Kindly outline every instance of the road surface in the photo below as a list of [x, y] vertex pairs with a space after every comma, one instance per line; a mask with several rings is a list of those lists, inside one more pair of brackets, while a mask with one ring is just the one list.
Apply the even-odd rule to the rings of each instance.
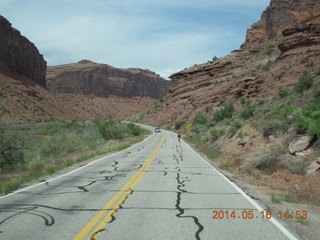
[[13, 240], [29, 240], [95, 239], [122, 240], [126, 239], [145, 240], [157, 239], [161, 240], [212, 239], [273, 239], [296, 239], [293, 235], [289, 232], [272, 217], [268, 221], [260, 206], [211, 166], [184, 142], [179, 143], [175, 134], [162, 129], [161, 133], [153, 134], [144, 141], [124, 151], [99, 159], [69, 173], [35, 185], [12, 194], [0, 197], [0, 239]]

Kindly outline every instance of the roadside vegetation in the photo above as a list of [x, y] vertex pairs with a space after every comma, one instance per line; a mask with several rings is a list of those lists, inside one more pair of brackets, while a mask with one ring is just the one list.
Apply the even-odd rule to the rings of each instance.
[[[234, 103], [227, 103], [221, 108], [216, 110], [210, 115], [203, 111], [198, 112], [192, 123], [191, 132], [185, 139], [199, 150], [205, 154], [212, 151], [220, 153], [208, 157], [216, 162], [221, 169], [229, 170], [240, 176], [246, 175], [251, 177], [260, 184], [287, 191], [284, 196], [290, 196], [290, 201], [310, 202], [320, 206], [320, 193], [317, 181], [319, 177], [306, 175], [308, 168], [320, 155], [320, 69], [310, 74], [301, 76], [297, 82], [292, 87], [280, 90], [278, 94], [268, 99], [253, 103], [244, 98]], [[289, 153], [288, 146], [296, 138], [302, 135], [313, 136], [310, 153], [301, 154]], [[297, 184], [288, 185], [274, 184], [268, 180], [277, 178], [282, 179], [285, 174], [290, 180], [296, 179]], [[231, 152], [220, 152], [230, 142], [234, 143], [240, 154], [235, 154]], [[175, 123], [175, 129], [183, 129], [185, 125], [184, 121]], [[278, 202], [277, 196], [272, 196], [272, 202]], [[281, 197], [281, 200], [286, 201], [289, 197]], [[251, 133], [248, 129], [254, 129]]]
[[128, 148], [134, 143], [141, 141], [149, 132], [133, 124], [124, 124], [119, 121], [107, 119], [107, 120], [97, 119], [93, 121], [61, 121], [25, 124], [0, 124], [0, 193], [7, 193], [16, 189], [22, 184], [38, 177], [50, 174], [79, 162], [110, 152], [122, 150]]

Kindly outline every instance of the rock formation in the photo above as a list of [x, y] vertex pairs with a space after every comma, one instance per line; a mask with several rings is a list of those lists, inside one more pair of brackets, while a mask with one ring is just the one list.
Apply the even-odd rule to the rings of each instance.
[[268, 40], [276, 40], [282, 37], [282, 31], [293, 26], [298, 25], [312, 23], [320, 23], [319, 17], [320, 15], [320, 5], [318, 0], [297, 0], [293, 1], [279, 0], [272, 0], [268, 8], [264, 11], [262, 15], [261, 20], [251, 26], [251, 28], [247, 30], [246, 42], [242, 45], [242, 49], [247, 50], [259, 50], [264, 44], [268, 43]]
[[105, 64], [99, 64], [87, 60], [83, 60], [77, 63], [48, 67], [47, 74], [47, 85], [50, 90], [55, 93], [67, 93], [91, 95], [102, 97], [116, 96], [125, 97], [150, 97], [154, 99], [162, 99], [168, 92], [170, 83], [153, 72], [146, 70], [134, 68], [124, 69], [115, 68]]
[[17, 73], [28, 78], [37, 84], [45, 87], [46, 85], [45, 77], [46, 73], [46, 62], [43, 57], [33, 43], [31, 43], [28, 39], [21, 35], [19, 31], [13, 28], [8, 20], [0, 15], [0, 58], [1, 72], [4, 69]]
[[248, 31], [245, 43], [242, 46], [241, 50], [235, 51], [225, 57], [189, 68], [174, 74], [170, 77], [172, 81], [169, 95], [165, 98], [164, 105], [152, 114], [145, 116], [144, 122], [154, 122], [160, 125], [165, 125], [180, 121], [191, 121], [198, 111], [206, 111], [209, 115], [218, 108], [227, 102], [233, 102], [236, 107], [240, 107], [240, 100], [244, 99], [257, 102], [278, 93], [280, 89], [285, 89], [292, 85], [304, 74], [317, 70], [320, 64], [320, 4], [318, 0], [297, 0], [293, 1], [281, 0], [272, 0], [269, 7], [263, 13], [260, 21], [252, 26]]
[[105, 98], [93, 97], [84, 95], [64, 94], [53, 94], [46, 89], [39, 85], [22, 83], [20, 75], [11, 74], [10, 76], [4, 75], [0, 73], [0, 108], [5, 109], [3, 118], [1, 114], [1, 122], [21, 122], [43, 120], [62, 120], [85, 119], [105, 118], [124, 119], [144, 110], [152, 105], [155, 100], [148, 98], [143, 98], [137, 97], [133, 98], [113, 97]]

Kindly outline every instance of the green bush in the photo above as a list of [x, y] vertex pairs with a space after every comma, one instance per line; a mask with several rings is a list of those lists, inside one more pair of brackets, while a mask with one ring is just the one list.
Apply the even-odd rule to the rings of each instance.
[[253, 105], [249, 104], [247, 105], [240, 111], [239, 116], [244, 119], [248, 119], [254, 116], [255, 107]]
[[208, 131], [208, 126], [206, 125], [194, 124], [193, 126], [192, 124], [191, 131], [198, 134], [200, 133], [204, 133]]
[[121, 124], [117, 121], [109, 119], [106, 120], [98, 119], [94, 121], [94, 122], [97, 127], [99, 132], [104, 139], [107, 140], [116, 139], [120, 139], [124, 138], [127, 131], [126, 132], [126, 127], [122, 124]]
[[5, 134], [3, 129], [1, 127], [0, 130], [0, 170], [8, 169], [18, 167], [25, 163], [24, 152], [25, 138], [18, 134], [7, 135]]
[[319, 76], [320, 74], [320, 69], [318, 69], [315, 73], [316, 76]]
[[305, 130], [310, 134], [313, 135], [317, 134], [318, 136], [320, 133], [320, 116], [319, 118], [320, 111], [315, 111], [317, 112], [313, 112], [310, 117], [308, 116], [301, 115], [296, 121], [296, 124], [300, 129]]
[[141, 128], [138, 126], [132, 123], [129, 123], [127, 126], [128, 129], [130, 134], [134, 136], [138, 136], [142, 134], [143, 131], [142, 128]]
[[180, 121], [179, 121], [175, 123], [175, 129], [178, 130], [184, 125], [184, 122]]
[[314, 98], [317, 100], [320, 100], [320, 89], [317, 89], [314, 94]]
[[228, 118], [232, 118], [233, 114], [235, 110], [233, 104], [231, 103], [226, 103], [223, 108], [214, 112], [213, 119], [216, 122], [220, 122], [225, 119]]
[[246, 136], [248, 136], [248, 134], [242, 131], [241, 131], [237, 134], [236, 138], [242, 139]]
[[286, 97], [290, 95], [290, 90], [288, 89], [281, 89], [283, 90], [279, 90], [278, 96], [281, 98], [282, 98]]
[[193, 124], [197, 124], [202, 125], [206, 124], [208, 122], [208, 118], [205, 112], [202, 111], [198, 112], [198, 113], [193, 120]]
[[215, 127], [211, 129], [210, 132], [211, 135], [215, 140], [222, 136], [223, 136], [227, 133], [227, 129], [225, 128], [221, 128]]
[[320, 103], [319, 101], [315, 101], [310, 103], [310, 104], [303, 108], [302, 112], [296, 119], [295, 124], [302, 130], [306, 131], [310, 134], [313, 135], [317, 134], [318, 136], [320, 133]]
[[291, 116], [294, 112], [299, 111], [299, 108], [295, 106], [290, 105], [286, 105], [284, 108], [283, 116], [287, 118], [287, 117]]
[[271, 120], [266, 120], [262, 122], [262, 123], [259, 127], [263, 132], [263, 136], [266, 137], [270, 136], [271, 135], [275, 135], [279, 133], [280, 132], [286, 132], [289, 127], [288, 123], [286, 121], [278, 119], [269, 119]]
[[313, 84], [313, 78], [309, 75], [305, 75], [301, 77], [300, 77], [297, 83], [295, 84], [294, 85], [294, 89], [297, 93], [301, 93], [304, 92], [304, 91], [309, 89]]

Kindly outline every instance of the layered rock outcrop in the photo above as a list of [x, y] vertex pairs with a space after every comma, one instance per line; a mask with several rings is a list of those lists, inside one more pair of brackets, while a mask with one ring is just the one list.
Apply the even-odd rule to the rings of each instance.
[[46, 62], [43, 57], [33, 43], [31, 43], [28, 39], [21, 35], [19, 31], [13, 28], [8, 20], [2, 16], [0, 16], [0, 63], [2, 71], [5, 69], [19, 74], [28, 78], [35, 83], [44, 87], [46, 86], [45, 75], [46, 77]]
[[267, 9], [264, 11], [261, 17], [261, 20], [251, 26], [251, 28], [247, 30], [247, 34], [245, 42], [242, 46], [242, 49], [245, 50], [255, 51], [261, 49], [265, 43], [266, 44], [268, 40], [273, 40], [277, 41], [277, 39], [282, 37], [282, 31], [293, 26], [298, 25], [312, 23], [320, 23], [319, 17], [320, 15], [320, 4], [318, 0], [297, 0], [293, 1], [281, 0], [271, 0], [271, 2]]
[[276, 94], [281, 90], [293, 85], [302, 75], [313, 72], [319, 68], [320, 62], [320, 5], [318, 0], [298, 0], [294, 1], [280, 0], [272, 0], [270, 5], [262, 15], [261, 20], [252, 26], [247, 35], [246, 41], [242, 46], [241, 50], [235, 51], [225, 57], [189, 68], [171, 75], [172, 82], [169, 94], [166, 98], [162, 107], [152, 114], [145, 116], [144, 122], [155, 122], [159, 125], [165, 125], [180, 121], [190, 121], [200, 111], [206, 111], [209, 115], [228, 101], [234, 103], [236, 108], [241, 108], [240, 100], [245, 99], [256, 103]]
[[55, 93], [67, 93], [91, 95], [102, 97], [116, 96], [127, 97], [150, 97], [156, 99], [161, 99], [168, 93], [170, 82], [162, 78], [153, 72], [146, 70], [134, 68], [124, 69], [115, 68], [105, 64], [99, 64], [87, 60], [83, 60], [77, 63], [48, 67], [47, 74], [47, 85], [50, 90]]

